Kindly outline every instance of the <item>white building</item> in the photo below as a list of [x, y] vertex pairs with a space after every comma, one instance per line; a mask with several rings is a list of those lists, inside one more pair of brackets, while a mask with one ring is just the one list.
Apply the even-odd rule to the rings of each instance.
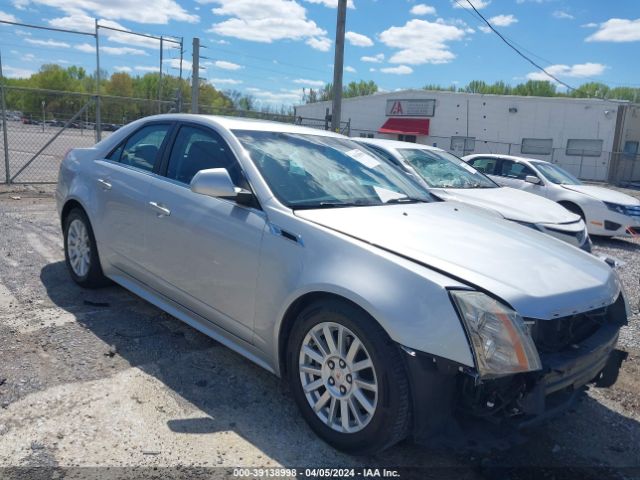
[[[591, 180], [640, 181], [640, 160], [638, 148], [640, 140], [640, 106], [621, 101], [556, 97], [536, 97], [489, 95], [420, 90], [406, 90], [345, 99], [342, 105], [342, 120], [350, 120], [350, 135], [404, 140], [441, 147], [459, 155], [489, 152], [528, 156], [555, 162], [581, 178]], [[306, 118], [323, 118], [330, 113], [331, 102], [321, 102], [296, 107], [296, 116]]]

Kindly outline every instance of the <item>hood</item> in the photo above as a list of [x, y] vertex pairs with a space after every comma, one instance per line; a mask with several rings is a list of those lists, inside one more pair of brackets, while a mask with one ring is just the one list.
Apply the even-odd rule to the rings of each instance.
[[640, 205], [640, 200], [636, 198], [626, 194], [613, 190], [602, 187], [590, 185], [562, 185], [563, 188], [584, 194], [602, 201], [624, 205]]
[[297, 216], [405, 257], [467, 283], [485, 290], [503, 299], [525, 317], [547, 319], [590, 310], [613, 302], [621, 290], [617, 274], [603, 261], [549, 236], [526, 227], [486, 215], [480, 215], [460, 204], [436, 202], [412, 204], [296, 211]]
[[536, 195], [507, 187], [495, 188], [451, 189], [429, 189], [445, 200], [456, 200], [463, 203], [467, 203], [479, 207], [493, 210], [501, 214], [505, 219], [538, 224], [563, 224], [577, 222], [581, 220], [579, 216], [570, 212], [560, 205], [552, 201]]

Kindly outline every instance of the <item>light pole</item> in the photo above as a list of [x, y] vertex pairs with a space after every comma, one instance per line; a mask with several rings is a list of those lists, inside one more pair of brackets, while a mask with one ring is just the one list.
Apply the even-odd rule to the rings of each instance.
[[42, 130], [44, 133], [45, 125], [45, 100], [43, 100], [41, 101], [42, 113]]

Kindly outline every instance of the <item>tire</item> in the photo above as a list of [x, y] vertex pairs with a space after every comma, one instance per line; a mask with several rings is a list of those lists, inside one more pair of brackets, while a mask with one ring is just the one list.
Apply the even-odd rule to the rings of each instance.
[[[298, 315], [287, 345], [287, 373], [291, 390], [304, 418], [317, 435], [332, 446], [350, 454], [371, 454], [379, 452], [406, 438], [410, 430], [411, 415], [409, 382], [398, 348], [372, 318], [354, 305], [338, 300], [325, 300], [309, 305]], [[337, 346], [342, 330], [343, 346], [339, 355]], [[318, 413], [314, 412], [311, 403], [323, 404]], [[333, 350], [327, 340], [327, 330], [333, 341]], [[364, 367], [367, 357], [371, 361], [372, 368]], [[357, 353], [354, 357], [349, 355], [355, 344]], [[304, 385], [313, 389], [305, 392]], [[374, 384], [377, 391], [370, 390]]]
[[65, 262], [72, 279], [80, 286], [86, 288], [98, 288], [110, 284], [109, 280], [104, 275], [100, 263], [95, 238], [89, 221], [84, 211], [74, 207], [64, 219], [63, 226]]

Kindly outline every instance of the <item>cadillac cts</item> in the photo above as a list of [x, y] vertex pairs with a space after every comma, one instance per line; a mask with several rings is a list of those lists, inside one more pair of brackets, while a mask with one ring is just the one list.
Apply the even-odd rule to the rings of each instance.
[[64, 234], [66, 261], [72, 278], [83, 287], [96, 287], [112, 280], [272, 372], [287, 379], [304, 418], [319, 436], [339, 449], [354, 453], [377, 452], [410, 435], [421, 440], [431, 438], [461, 419], [484, 417], [522, 426], [555, 411], [591, 382], [605, 387], [615, 381], [623, 354], [615, 349], [619, 329], [627, 320], [627, 310], [617, 272], [603, 261], [541, 233], [454, 202], [437, 202], [412, 180], [345, 136], [291, 125], [209, 116], [161, 115], [130, 123], [92, 148], [70, 150], [62, 162], [56, 196]]

